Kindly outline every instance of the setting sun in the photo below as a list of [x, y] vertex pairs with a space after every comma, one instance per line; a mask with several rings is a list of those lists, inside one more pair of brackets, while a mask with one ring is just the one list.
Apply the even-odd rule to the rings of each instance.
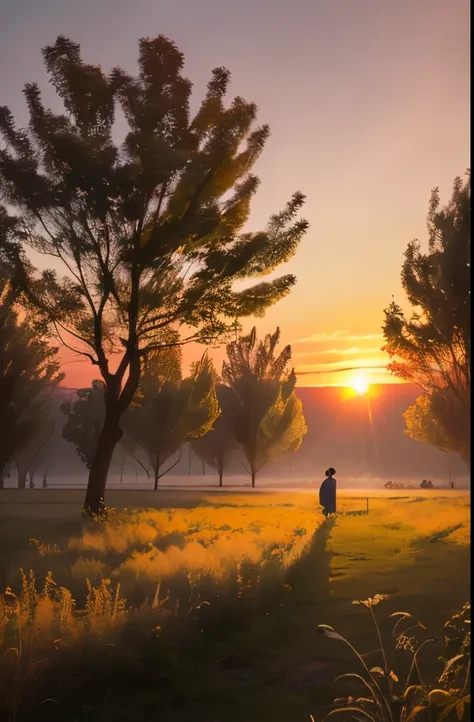
[[369, 383], [366, 377], [362, 375], [358, 375], [352, 379], [350, 385], [358, 394], [362, 395], [368, 392], [369, 387]]

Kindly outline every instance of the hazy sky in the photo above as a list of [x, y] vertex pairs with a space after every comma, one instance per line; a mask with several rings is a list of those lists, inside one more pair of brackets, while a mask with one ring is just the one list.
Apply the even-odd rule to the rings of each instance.
[[[295, 365], [304, 372], [385, 363], [385, 357], [380, 353], [382, 312], [392, 296], [403, 301], [399, 279], [404, 248], [413, 237], [425, 238], [425, 220], [431, 187], [439, 185], [443, 202], [449, 198], [453, 177], [463, 174], [469, 163], [469, 1], [465, 0], [243, 0], [80, 0], [0, 0], [0, 104], [9, 104], [21, 125], [27, 120], [21, 90], [27, 80], [47, 85], [39, 50], [62, 32], [81, 44], [85, 61], [103, 65], [106, 70], [116, 65], [135, 71], [138, 37], [165, 34], [174, 40], [186, 56], [186, 73], [193, 82], [196, 95], [201, 99], [212, 68], [223, 64], [233, 72], [231, 91], [257, 103], [260, 123], [269, 123], [273, 134], [256, 168], [262, 182], [253, 206], [250, 228], [257, 230], [298, 188], [308, 196], [304, 213], [311, 227], [295, 259], [283, 270], [296, 273], [299, 282], [291, 294], [256, 323], [261, 334], [281, 325], [283, 342], [292, 342]], [[71, 386], [92, 378], [87, 364], [65, 366]], [[348, 378], [347, 374], [302, 376], [301, 384], [336, 383]]]

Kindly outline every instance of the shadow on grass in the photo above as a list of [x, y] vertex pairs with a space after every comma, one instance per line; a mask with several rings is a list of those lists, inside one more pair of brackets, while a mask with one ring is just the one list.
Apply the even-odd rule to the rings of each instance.
[[[331, 554], [327, 547], [336, 519], [328, 519], [318, 528], [305, 554], [288, 569], [282, 590], [275, 590], [263, 599], [260, 608], [252, 619], [249, 629], [235, 637], [233, 642], [245, 656], [253, 660], [252, 670], [244, 676], [238, 673], [212, 677], [218, 689], [223, 680], [232, 685], [234, 702], [229, 705], [224, 718], [216, 715], [215, 719], [259, 721], [266, 718], [275, 722], [287, 722], [291, 719], [307, 719], [310, 710], [321, 707], [332, 700], [332, 679], [334, 675], [333, 664], [326, 659], [324, 650], [325, 640], [315, 633], [318, 623], [324, 621], [330, 601], [330, 572]], [[200, 722], [210, 718], [203, 715], [196, 718]], [[210, 699], [214, 694], [209, 690]]]

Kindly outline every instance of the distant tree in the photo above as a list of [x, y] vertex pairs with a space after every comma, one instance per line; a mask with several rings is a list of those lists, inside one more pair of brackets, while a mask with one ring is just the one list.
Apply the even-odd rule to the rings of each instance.
[[200, 458], [202, 462], [217, 470], [219, 481], [219, 487], [222, 487], [224, 471], [230, 462], [234, 452], [238, 447], [232, 427], [233, 423], [235, 399], [232, 389], [220, 383], [216, 388], [217, 397], [220, 409], [220, 413], [213, 426], [207, 433], [191, 441], [191, 447], [195, 454]]
[[[114, 450], [122, 434], [120, 422], [139, 388], [143, 360], [152, 352], [166, 346], [197, 341], [208, 345], [236, 328], [238, 318], [259, 315], [289, 292], [296, 279], [289, 274], [236, 291], [234, 281], [266, 275], [293, 256], [309, 224], [295, 219], [305, 197], [296, 192], [284, 211], [272, 217], [266, 230], [256, 233], [242, 233], [259, 180], [251, 171], [270, 133], [267, 125], [255, 127], [257, 107], [237, 96], [228, 108], [223, 104], [231, 76], [224, 68], [214, 69], [205, 99], [194, 117], [190, 115], [191, 84], [182, 74], [184, 58], [175, 45], [164, 36], [139, 40], [139, 77], [133, 77], [116, 67], [108, 77], [98, 65], [88, 65], [82, 60], [79, 45], [62, 36], [42, 51], [46, 69], [66, 112], [59, 115], [44, 107], [37, 84], [27, 84], [24, 91], [30, 116], [28, 130], [17, 130], [9, 108], [0, 108], [0, 131], [5, 145], [0, 150], [0, 192], [19, 213], [23, 235], [33, 248], [63, 264], [67, 277], [61, 279], [50, 269], [34, 281], [24, 275], [25, 298], [54, 328], [62, 342], [97, 365], [104, 383], [105, 415], [90, 473], [84, 509], [95, 514], [103, 510], [107, 476]], [[113, 142], [113, 129], [117, 104], [123, 112], [129, 129], [120, 148]], [[186, 338], [177, 335], [180, 328], [190, 330]]]
[[[76, 446], [76, 454], [89, 470], [94, 459], [105, 416], [105, 404], [104, 400], [105, 386], [101, 380], [93, 380], [91, 387], [79, 389], [75, 392], [76, 398], [69, 399], [61, 404], [60, 410], [68, 417], [63, 428], [63, 438]], [[123, 435], [119, 442], [123, 448], [126, 456], [132, 456], [148, 474], [147, 470], [142, 463], [134, 454], [136, 443], [127, 435]]]
[[55, 425], [51, 413], [50, 403], [44, 406], [41, 423], [27, 445], [16, 454], [15, 459], [18, 475], [18, 486], [23, 489], [26, 485], [26, 477], [29, 476], [30, 485], [34, 485], [34, 477], [39, 470], [49, 459], [48, 449], [49, 443], [53, 437], [55, 430]]
[[147, 362], [138, 393], [133, 404], [123, 419], [124, 428], [134, 441], [142, 447], [148, 456], [154, 475], [154, 490], [158, 488], [159, 479], [171, 470], [177, 462], [163, 471], [162, 467], [180, 448], [183, 442], [196, 438], [208, 432], [219, 414], [219, 407], [215, 390], [215, 374], [211, 363], [207, 356], [193, 366], [190, 378], [181, 379], [181, 353], [178, 347], [170, 349], [162, 350], [149, 357]]
[[103, 426], [105, 414], [105, 405], [104, 401], [105, 385], [101, 380], [93, 380], [91, 387], [79, 389], [75, 392], [76, 398], [69, 399], [62, 403], [60, 407], [61, 411], [67, 418], [62, 434], [65, 440], [75, 445], [77, 455], [87, 468], [91, 467], [95, 456], [99, 437]]
[[[59, 381], [58, 364], [55, 358], [57, 350], [36, 339], [35, 328], [29, 323], [19, 321], [16, 305], [20, 296], [18, 272], [22, 254], [17, 240], [18, 230], [18, 219], [9, 215], [4, 207], [0, 205], [0, 432], [0, 489], [3, 485], [5, 467], [15, 458], [37, 455], [39, 449], [35, 444], [35, 438], [42, 447], [39, 437], [44, 434], [49, 425], [48, 405], [51, 391]], [[26, 472], [19, 468], [19, 488], [25, 488]], [[23, 258], [23, 268], [30, 270], [27, 262]]]
[[234, 393], [233, 416], [233, 432], [236, 440], [245, 455], [253, 487], [255, 487], [257, 474], [269, 460], [287, 451], [297, 451], [307, 430], [302, 405], [294, 391], [296, 380], [294, 372], [289, 373], [287, 366], [291, 358], [291, 348], [287, 345], [278, 357], [274, 355], [280, 336], [279, 328], [273, 335], [268, 334], [263, 341], [257, 342], [256, 327], [247, 335], [227, 345], [228, 360], [223, 364], [222, 379]]
[[428, 253], [422, 253], [420, 243], [415, 240], [408, 245], [402, 270], [402, 284], [413, 310], [411, 318], [406, 318], [400, 306], [392, 302], [385, 311], [384, 334], [386, 342], [384, 348], [392, 360], [388, 367], [393, 374], [422, 388], [425, 394], [408, 415], [408, 434], [416, 434], [418, 440], [440, 447], [439, 440], [450, 450], [458, 452], [470, 468], [470, 173], [465, 182], [456, 177], [451, 200], [445, 208], [440, 209], [438, 188], [433, 190], [428, 218]]
[[[49, 423], [49, 411], [51, 394], [63, 377], [59, 372], [59, 364], [56, 357], [57, 349], [53, 347], [45, 340], [39, 340], [33, 329], [24, 321], [20, 323], [17, 314], [8, 301], [6, 308], [0, 295], [0, 478], [3, 479], [3, 471], [6, 465], [28, 447], [39, 434], [41, 427]], [[24, 479], [19, 478], [19, 487], [24, 486]]]

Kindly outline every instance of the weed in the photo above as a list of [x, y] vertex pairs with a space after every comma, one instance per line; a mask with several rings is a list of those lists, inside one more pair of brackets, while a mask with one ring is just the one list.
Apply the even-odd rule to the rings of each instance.
[[396, 620], [393, 632], [396, 652], [407, 652], [411, 659], [407, 675], [403, 678], [393, 670], [388, 660], [389, 656], [375, 613], [375, 607], [389, 596], [377, 594], [372, 598], [362, 601], [354, 601], [353, 604], [364, 606], [368, 610], [379, 641], [380, 666], [369, 667], [363, 655], [344, 637], [327, 625], [320, 625], [317, 630], [329, 638], [341, 642], [350, 649], [360, 666], [360, 673], [345, 673], [336, 679], [354, 682], [362, 691], [354, 696], [335, 699], [333, 709], [325, 716], [323, 721], [336, 715], [345, 720], [369, 720], [373, 722], [411, 722], [420, 715], [428, 715], [429, 721], [445, 722], [453, 712], [459, 721], [469, 718], [470, 694], [470, 603], [465, 604], [461, 612], [445, 624], [447, 657], [439, 660], [443, 666], [442, 671], [431, 684], [422, 675], [420, 657], [421, 651], [434, 640], [430, 639], [418, 640], [419, 630], [426, 631], [426, 627], [419, 622], [415, 622], [410, 614], [405, 612], [396, 612], [390, 616]]

